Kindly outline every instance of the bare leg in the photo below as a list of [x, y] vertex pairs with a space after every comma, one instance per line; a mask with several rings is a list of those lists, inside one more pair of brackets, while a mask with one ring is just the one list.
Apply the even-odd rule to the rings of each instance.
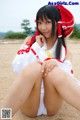
[[[37, 93], [34, 91], [35, 89], [35, 87], [38, 91], [36, 99], [35, 112], [38, 108], [39, 102], [39, 95], [40, 89], [39, 85], [40, 86], [42, 77], [41, 70], [41, 65], [38, 63], [33, 63], [31, 64], [26, 67], [25, 68], [22, 72], [17, 78], [14, 82], [9, 91], [6, 97], [5, 96], [5, 100], [3, 102], [2, 108], [3, 106], [3, 108], [6, 107], [12, 108], [13, 116], [24, 103], [29, 97], [32, 98], [31, 95], [31, 94], [35, 95], [32, 93], [36, 93], [35, 94]], [[39, 80], [40, 82], [38, 82]], [[31, 91], [33, 90], [33, 92]], [[39, 90], [38, 88], [39, 87]]]
[[21, 107], [21, 112], [28, 116], [33, 117], [35, 117], [37, 114], [40, 102], [41, 86], [41, 82], [42, 80], [40, 75], [34, 86], [29, 96]]
[[53, 85], [51, 81], [50, 82], [49, 77], [46, 77], [44, 80], [44, 85], [45, 91], [44, 100], [45, 106], [47, 110], [47, 114], [49, 115], [53, 115], [57, 113], [61, 106], [63, 102], [63, 101], [62, 97], [61, 97], [56, 89]]
[[[49, 106], [50, 103], [47, 102], [50, 101], [52, 105], [52, 102], [53, 104], [54, 98], [55, 96], [56, 98], [55, 97], [56, 103], [54, 104], [57, 104], [58, 100], [56, 99], [59, 98], [59, 99], [61, 102], [60, 98], [62, 97], [64, 100], [79, 110], [80, 110], [80, 86], [77, 85], [73, 80], [71, 76], [70, 76], [61, 69], [60, 68], [56, 66], [57, 67], [53, 67], [55, 68], [50, 72], [48, 74], [45, 78], [46, 79], [50, 82], [50, 85], [52, 82], [53, 86], [52, 91], [56, 91], [55, 92], [53, 99], [51, 99], [53, 101], [48, 100], [50, 99], [48, 98], [49, 96], [47, 98], [47, 92], [45, 92], [45, 100], [46, 98], [45, 102], [45, 106], [46, 105], [48, 109], [50, 109]], [[53, 107], [55, 106], [52, 107], [55, 109], [55, 111], [56, 113], [56, 110], [60, 105], [59, 103], [62, 103], [60, 102], [59, 101], [58, 105], [56, 109], [54, 108], [57, 106]], [[60, 97], [58, 96], [62, 96]], [[51, 88], [50, 89], [51, 91]], [[55, 95], [56, 93], [56, 96]]]

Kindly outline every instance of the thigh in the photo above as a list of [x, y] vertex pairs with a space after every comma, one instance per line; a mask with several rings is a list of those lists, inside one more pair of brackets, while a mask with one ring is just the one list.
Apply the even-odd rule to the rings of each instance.
[[44, 78], [44, 86], [45, 92], [44, 99], [44, 103], [47, 110], [47, 114], [49, 115], [53, 115], [57, 113], [61, 106], [63, 102], [63, 100], [59, 94], [56, 89], [51, 82], [52, 81], [48, 81], [50, 80], [46, 78], [45, 80]]
[[[42, 75], [37, 73], [38, 77], [37, 76], [38, 79], [35, 83], [30, 94], [28, 98], [21, 107], [21, 112], [28, 116], [33, 117], [35, 117], [37, 114], [39, 106], [40, 100], [41, 87], [42, 79]], [[35, 72], [34, 74], [36, 74]], [[35, 67], [35, 66], [34, 65], [34, 67]], [[37, 72], [38, 72], [38, 71], [37, 70]], [[33, 79], [34, 79], [34, 78], [33, 77]]]

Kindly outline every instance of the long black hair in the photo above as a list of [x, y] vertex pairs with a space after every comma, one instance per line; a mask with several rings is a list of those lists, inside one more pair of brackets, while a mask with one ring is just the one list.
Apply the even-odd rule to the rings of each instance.
[[[55, 6], [52, 5], [46, 5], [44, 6], [38, 10], [37, 15], [36, 15], [36, 25], [37, 25], [37, 29], [38, 29], [38, 22], [37, 22], [40, 18], [42, 21], [43, 19], [47, 19], [48, 18], [48, 19], [51, 19], [52, 22], [52, 36], [54, 36], [55, 33], [55, 21], [56, 23], [61, 20], [61, 16], [60, 16], [60, 13], [59, 10]], [[63, 44], [64, 47], [66, 47], [65, 40], [64, 40], [64, 31], [62, 30], [62, 37], [58, 38], [58, 35], [57, 38], [58, 38], [58, 42], [57, 42], [56, 51], [55, 51], [56, 57], [57, 59], [60, 59], [60, 55], [61, 55], [61, 48]], [[61, 28], [62, 29], [62, 28]]]

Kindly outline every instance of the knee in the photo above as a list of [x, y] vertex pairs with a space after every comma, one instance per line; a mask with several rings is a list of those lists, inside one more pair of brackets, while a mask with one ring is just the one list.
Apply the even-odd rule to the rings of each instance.
[[20, 77], [25, 79], [26, 78], [38, 78], [42, 76], [41, 71], [41, 65], [38, 63], [30, 63], [29, 65], [25, 66], [25, 67], [22, 71], [19, 76], [20, 76]]
[[61, 69], [59, 67], [55, 67], [52, 71], [47, 74], [49, 75], [47, 75], [45, 80], [50, 80], [48, 81], [54, 84], [54, 86], [58, 85], [63, 84], [63, 81], [64, 83], [67, 77], [67, 74]]
[[31, 73], [30, 74], [36, 73], [40, 73], [41, 67], [42, 66], [38, 63], [30, 63], [29, 65], [25, 66], [25, 68], [23, 70], [24, 73], [29, 73], [27, 74]]
[[30, 112], [26, 113], [26, 111], [25, 111], [21, 108], [20, 110], [22, 114], [23, 114], [29, 117], [34, 118], [37, 116], [37, 111], [33, 111], [32, 113]]

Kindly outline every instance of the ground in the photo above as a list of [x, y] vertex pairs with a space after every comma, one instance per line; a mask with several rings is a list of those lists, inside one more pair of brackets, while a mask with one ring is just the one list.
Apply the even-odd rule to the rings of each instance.
[[[0, 106], [1, 104], [3, 99], [7, 93], [9, 88], [15, 79], [16, 76], [15, 75], [12, 70], [12, 63], [13, 59], [15, 56], [17, 51], [20, 47], [23, 41], [24, 40], [0, 40]], [[64, 103], [62, 107], [58, 113], [54, 116], [41, 116], [34, 118], [30, 118], [24, 115], [20, 112], [20, 110], [16, 113], [12, 120], [80, 120], [80, 111], [77, 110], [65, 102]], [[76, 78], [80, 79], [80, 41], [70, 40], [66, 40], [67, 43], [70, 51], [71, 51], [73, 58], [72, 57], [72, 62], [74, 70], [74, 74], [76, 77]], [[74, 96], [75, 98], [75, 95]]]

